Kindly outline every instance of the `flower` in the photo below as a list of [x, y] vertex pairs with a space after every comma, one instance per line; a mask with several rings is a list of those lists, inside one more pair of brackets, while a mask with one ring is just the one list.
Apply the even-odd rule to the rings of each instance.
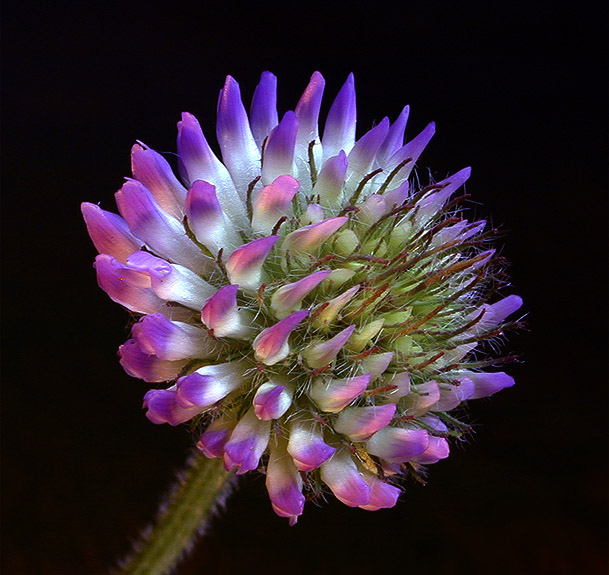
[[119, 348], [120, 361], [128, 374], [165, 387], [150, 389], [144, 396], [145, 413], [152, 422], [176, 425], [190, 420], [198, 435], [197, 447], [209, 458], [223, 458], [226, 469], [240, 474], [262, 468], [274, 511], [294, 524], [303, 511], [304, 503], [327, 488], [346, 505], [371, 510], [394, 506], [400, 493], [399, 478], [449, 456], [448, 437], [459, 437], [467, 427], [450, 413], [468, 400], [488, 396], [515, 383], [507, 373], [482, 369], [503, 362], [484, 356], [483, 341], [494, 340], [519, 323], [506, 319], [521, 307], [521, 299], [513, 294], [492, 303], [488, 300], [502, 285], [501, 262], [487, 244], [496, 231], [486, 229], [486, 222], [465, 220], [457, 193], [470, 176], [469, 167], [430, 185], [418, 186], [410, 177], [420, 155], [434, 134], [434, 123], [404, 145], [408, 106], [391, 125], [387, 117], [357, 140], [354, 78], [350, 75], [330, 108], [321, 137], [318, 126], [325, 79], [316, 71], [296, 107], [277, 119], [275, 76], [265, 71], [255, 91], [248, 117], [236, 80], [228, 76], [218, 102], [217, 135], [222, 161], [212, 150], [196, 118], [185, 112], [178, 124], [178, 178], [165, 157], [139, 142], [132, 149], [132, 176], [115, 195], [120, 217], [88, 202], [81, 206], [88, 230], [98, 253], [95, 264], [99, 286], [136, 317], [129, 340]]

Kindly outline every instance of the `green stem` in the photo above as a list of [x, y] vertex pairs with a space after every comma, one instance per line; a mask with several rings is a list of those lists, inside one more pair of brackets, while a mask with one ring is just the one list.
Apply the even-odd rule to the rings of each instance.
[[119, 573], [123, 575], [163, 575], [175, 566], [184, 552], [202, 530], [208, 518], [213, 513], [216, 502], [221, 501], [229, 488], [233, 474], [224, 470], [222, 459], [209, 459], [199, 452], [192, 456], [185, 471], [169, 494], [169, 502], [163, 506], [155, 524], [135, 548], [133, 554], [123, 565]]

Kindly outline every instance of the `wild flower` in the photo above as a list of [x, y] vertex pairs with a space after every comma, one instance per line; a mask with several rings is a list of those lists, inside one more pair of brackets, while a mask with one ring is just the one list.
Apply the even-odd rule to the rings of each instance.
[[349, 77], [332, 104], [321, 136], [318, 122], [325, 81], [316, 71], [295, 108], [278, 119], [275, 76], [265, 71], [253, 95], [248, 117], [237, 82], [229, 75], [219, 96], [216, 132], [222, 160], [214, 153], [195, 116], [184, 112], [177, 128], [178, 177], [164, 157], [140, 142], [132, 147], [132, 175], [115, 195], [120, 216], [87, 202], [81, 206], [88, 230], [98, 252], [95, 267], [100, 288], [134, 315], [130, 339], [119, 348], [120, 362], [129, 375], [157, 385], [144, 394], [145, 413], [152, 423], [177, 425], [188, 421], [197, 434], [197, 448], [209, 458], [222, 458], [226, 469], [239, 474], [262, 469], [274, 511], [294, 524], [303, 511], [306, 499], [319, 497], [327, 488], [346, 505], [371, 510], [394, 506], [400, 494], [400, 477], [409, 473], [419, 478], [423, 467], [449, 456], [449, 438], [458, 439], [468, 427], [452, 413], [467, 401], [485, 397], [514, 384], [513, 378], [501, 371], [483, 371], [510, 358], [492, 359], [492, 342], [519, 323], [507, 320], [523, 303], [517, 295], [495, 296], [505, 284], [502, 261], [488, 245], [497, 231], [464, 217], [462, 187], [470, 175], [469, 167], [439, 181], [419, 185], [412, 170], [436, 130], [432, 123], [407, 143], [403, 142], [409, 110], [406, 106], [392, 124], [387, 117], [356, 140], [356, 98], [353, 76]]

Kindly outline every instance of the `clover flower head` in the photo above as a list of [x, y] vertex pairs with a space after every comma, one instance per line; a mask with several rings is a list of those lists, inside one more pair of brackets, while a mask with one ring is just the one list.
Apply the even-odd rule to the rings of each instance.
[[223, 458], [225, 468], [240, 474], [259, 469], [266, 472], [266, 483], [274, 511], [294, 523], [302, 513], [306, 499], [318, 497], [328, 488], [343, 504], [368, 510], [393, 507], [401, 491], [399, 478], [449, 456], [449, 437], [459, 437], [465, 426], [449, 413], [467, 401], [488, 396], [515, 383], [507, 373], [482, 370], [506, 359], [488, 359], [480, 348], [519, 323], [507, 320], [523, 303], [518, 296], [492, 297], [503, 284], [501, 261], [487, 244], [495, 232], [483, 222], [464, 219], [459, 192], [471, 173], [468, 167], [442, 180], [420, 185], [410, 175], [435, 131], [434, 123], [404, 144], [408, 106], [392, 124], [387, 117], [356, 140], [356, 95], [351, 74], [332, 104], [320, 135], [319, 116], [325, 81], [316, 71], [294, 110], [277, 117], [275, 76], [265, 71], [254, 92], [248, 116], [236, 80], [228, 76], [218, 101], [216, 133], [222, 159], [213, 151], [195, 116], [184, 112], [177, 128], [177, 175], [164, 157], [140, 142], [132, 147], [132, 173], [115, 196], [120, 216], [87, 202], [81, 206], [88, 231], [99, 254], [94, 262], [99, 285], [115, 301], [134, 314], [131, 338], [119, 348], [120, 363], [129, 375], [157, 385], [144, 395], [146, 414], [152, 423], [176, 425], [190, 421], [198, 436], [197, 446], [208, 458]]

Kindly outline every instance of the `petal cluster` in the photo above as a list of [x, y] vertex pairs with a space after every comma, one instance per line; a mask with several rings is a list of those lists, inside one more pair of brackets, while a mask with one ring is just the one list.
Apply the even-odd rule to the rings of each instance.
[[469, 427], [457, 417], [468, 400], [489, 396], [515, 383], [505, 371], [483, 371], [509, 358], [491, 358], [498, 340], [519, 322], [509, 319], [523, 303], [516, 294], [488, 301], [504, 283], [501, 262], [487, 244], [495, 232], [482, 221], [467, 221], [460, 206], [469, 168], [422, 186], [410, 175], [436, 130], [433, 123], [405, 142], [408, 107], [392, 122], [387, 117], [357, 139], [355, 83], [351, 74], [332, 103], [322, 130], [319, 119], [325, 80], [316, 71], [294, 109], [280, 116], [277, 110], [277, 78], [265, 71], [247, 109], [237, 82], [228, 76], [218, 99], [216, 135], [221, 155], [217, 157], [196, 117], [185, 112], [178, 123], [176, 171], [164, 157], [140, 142], [132, 148], [132, 175], [115, 195], [119, 216], [87, 202], [81, 206], [88, 232], [99, 253], [94, 264], [100, 288], [135, 316], [129, 340], [119, 348], [120, 363], [129, 375], [157, 385], [144, 394], [145, 413], [152, 423], [178, 425], [191, 420], [198, 431], [197, 446], [208, 458], [222, 458], [226, 469], [241, 474], [258, 469], [266, 470], [266, 484], [274, 511], [294, 524], [303, 512], [305, 501], [328, 488], [343, 504], [372, 511], [394, 506], [401, 492], [400, 478], [449, 456], [449, 438], [462, 436]]

